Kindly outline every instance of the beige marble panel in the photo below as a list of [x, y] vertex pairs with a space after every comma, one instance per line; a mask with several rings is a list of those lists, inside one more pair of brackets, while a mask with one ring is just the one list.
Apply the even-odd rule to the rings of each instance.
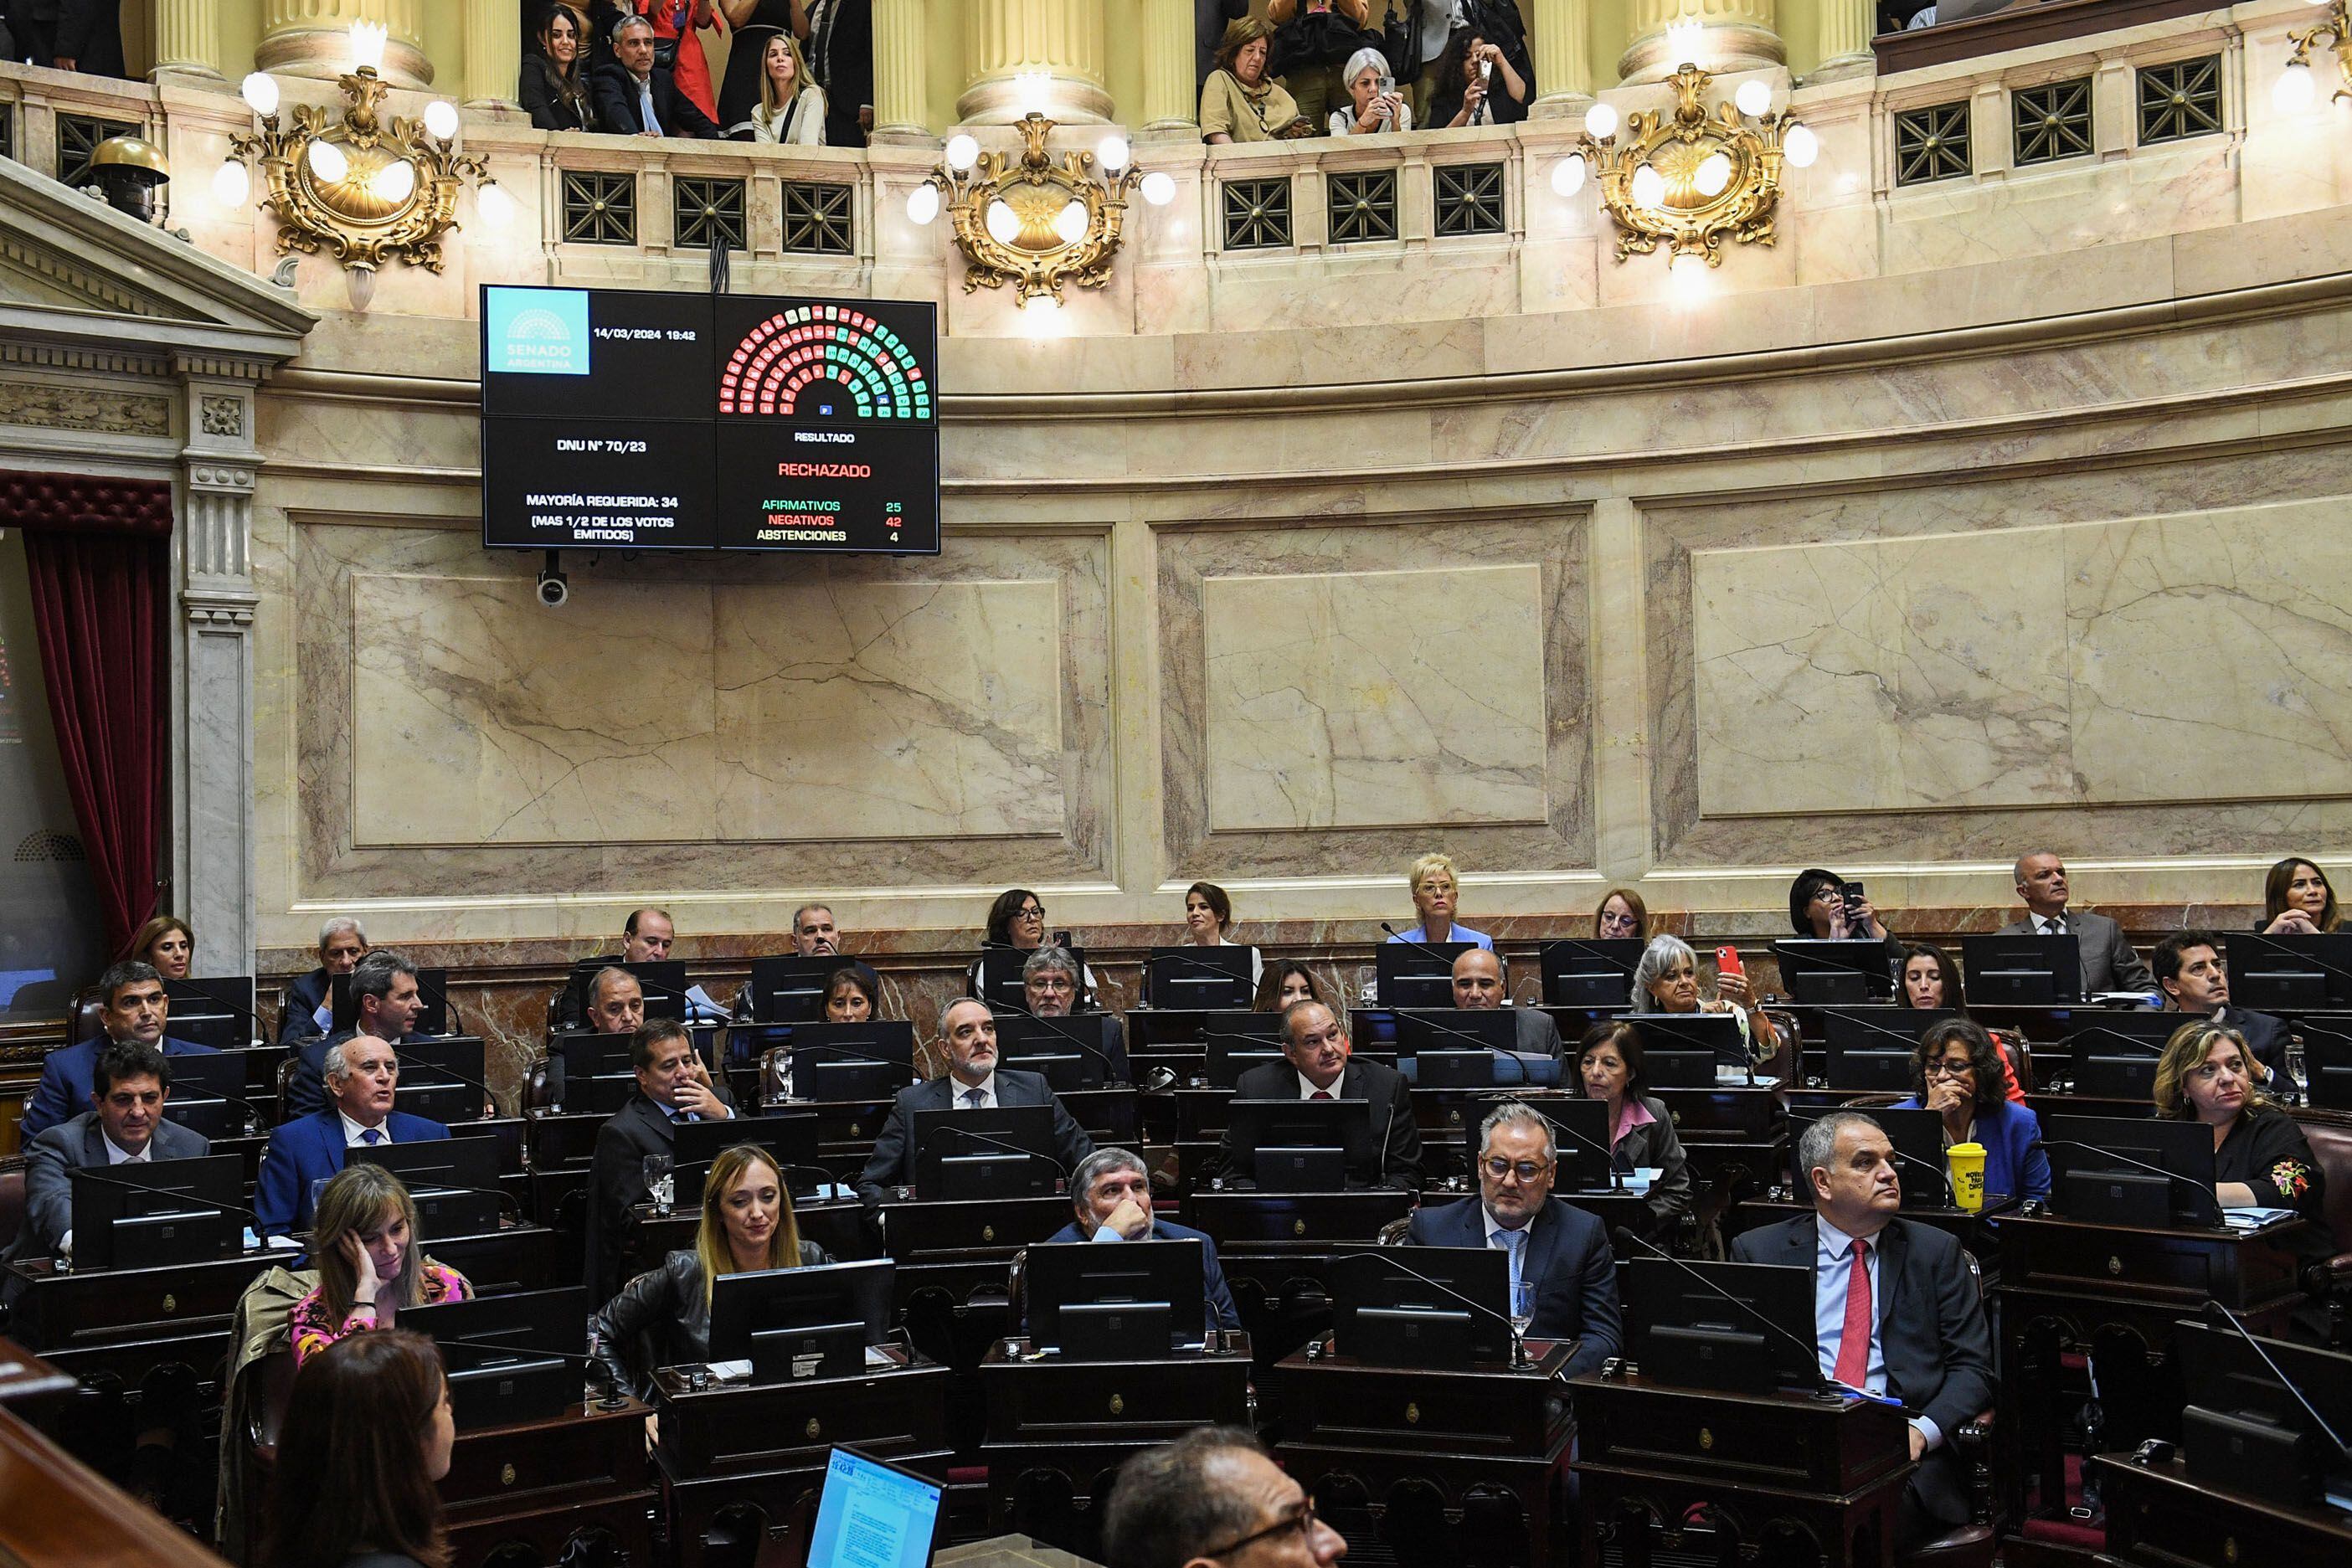
[[568, 610], [552, 613], [536, 604], [533, 583], [524, 578], [356, 573], [352, 574], [353, 841], [362, 846], [694, 840], [715, 837], [710, 591], [691, 583], [583, 582]]
[[1053, 581], [804, 583], [719, 589], [715, 598], [719, 831], [729, 838], [790, 841], [1058, 833], [1064, 820], [1060, 596]]
[[1696, 552], [1691, 565], [1700, 810], [1707, 816], [2030, 804], [2070, 789], [2064, 563], [2048, 529]]
[[1438, 824], [1532, 824], [1544, 821], [1546, 753], [1541, 568], [1533, 562], [1472, 569], [1283, 576], [1216, 576], [1202, 583], [1210, 821], [1213, 831]]
[[2352, 783], [2352, 616], [2339, 590], [2352, 576], [2352, 539], [2335, 504], [2306, 504], [2139, 520], [2064, 530], [2070, 668], [2077, 765], [2087, 797], [2101, 801], [2191, 801], [2341, 796]]

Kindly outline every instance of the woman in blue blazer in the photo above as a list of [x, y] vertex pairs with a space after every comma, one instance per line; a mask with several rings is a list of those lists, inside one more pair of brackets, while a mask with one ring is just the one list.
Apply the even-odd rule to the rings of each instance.
[[2042, 1132], [2034, 1112], [2008, 1099], [1998, 1051], [1984, 1028], [1965, 1019], [1948, 1019], [1931, 1026], [1923, 1035], [1913, 1059], [1914, 1096], [1895, 1108], [1935, 1110], [1942, 1117], [1946, 1145], [1973, 1141], [1986, 1148], [1984, 1188], [1988, 1197], [2047, 1198], [2052, 1178], [2046, 1156], [2039, 1145]]

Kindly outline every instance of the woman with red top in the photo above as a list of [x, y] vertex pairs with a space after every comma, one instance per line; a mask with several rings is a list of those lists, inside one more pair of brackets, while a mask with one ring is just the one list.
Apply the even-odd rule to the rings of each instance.
[[655, 29], [657, 53], [668, 53], [661, 45], [670, 41], [674, 48], [673, 79], [678, 90], [695, 103], [706, 117], [717, 121], [717, 103], [711, 74], [698, 36], [698, 30], [718, 26], [712, 0], [635, 0], [635, 12], [648, 20]]
[[398, 1178], [380, 1166], [354, 1163], [325, 1183], [319, 1197], [309, 1245], [320, 1282], [296, 1302], [289, 1315], [289, 1331], [298, 1364], [352, 1333], [394, 1327], [402, 1308], [470, 1299], [474, 1292], [464, 1276], [423, 1256], [414, 1200]]

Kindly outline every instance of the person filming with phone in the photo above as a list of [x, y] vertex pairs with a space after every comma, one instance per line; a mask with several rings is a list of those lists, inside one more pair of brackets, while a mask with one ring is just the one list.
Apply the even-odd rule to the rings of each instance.
[[1334, 108], [1329, 117], [1329, 132], [1333, 137], [1408, 131], [1412, 128], [1411, 107], [1398, 89], [1385, 57], [1377, 48], [1364, 47], [1355, 52], [1347, 64], [1345, 80], [1353, 106]]

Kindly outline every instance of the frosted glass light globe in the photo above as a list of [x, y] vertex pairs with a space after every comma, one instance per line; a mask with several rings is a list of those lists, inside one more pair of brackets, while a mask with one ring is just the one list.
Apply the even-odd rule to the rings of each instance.
[[1719, 195], [1729, 183], [1732, 172], [1731, 160], [1724, 153], [1718, 151], [1704, 160], [1694, 173], [1694, 185], [1702, 195], [1710, 198]]
[[1588, 172], [1585, 161], [1580, 155], [1571, 154], [1554, 166], [1550, 178], [1551, 185], [1557, 194], [1564, 198], [1574, 196], [1584, 185]]
[[246, 103], [257, 115], [266, 117], [275, 114], [279, 106], [280, 95], [278, 85], [268, 73], [257, 70], [245, 77], [240, 87], [240, 95]]
[[1606, 102], [1596, 102], [1586, 113], [1584, 123], [1585, 132], [1598, 140], [1606, 140], [1614, 135], [1619, 124], [1619, 114], [1613, 106]]
[[1117, 132], [1104, 136], [1097, 148], [1097, 154], [1098, 164], [1107, 173], [1116, 173], [1128, 166], [1131, 151], [1128, 139]]
[[1141, 193], [1148, 204], [1156, 206], [1165, 206], [1173, 200], [1176, 188], [1172, 177], [1164, 172], [1156, 171], [1144, 175], [1140, 187]]
[[1809, 127], [1798, 123], [1789, 128], [1784, 137], [1784, 150], [1788, 162], [1796, 168], [1802, 169], [1811, 167], [1820, 153], [1818, 139]]
[[240, 160], [231, 160], [223, 163], [215, 172], [211, 183], [212, 193], [216, 204], [223, 208], [233, 210], [242, 207], [250, 196], [250, 176], [246, 164]]
[[341, 150], [331, 142], [321, 140], [313, 140], [309, 144], [306, 158], [310, 172], [320, 183], [336, 184], [344, 180], [350, 172], [348, 159]]
[[1021, 224], [1011, 207], [1001, 199], [991, 201], [984, 214], [984, 225], [989, 235], [1000, 244], [1010, 246], [1021, 232]]
[[415, 191], [416, 182], [415, 166], [404, 159], [387, 163], [378, 170], [370, 182], [373, 193], [386, 204], [396, 206], [406, 202]]
[[2273, 99], [2274, 109], [2283, 115], [2298, 114], [2308, 109], [2315, 98], [2315, 84], [2313, 73], [2305, 63], [2289, 63], [2273, 84]]
[[1087, 227], [1087, 210], [1085, 202], [1073, 200], [1066, 204], [1056, 215], [1054, 224], [1055, 234], [1066, 245], [1074, 245], [1085, 236]]
[[927, 225], [936, 218], [940, 207], [940, 194], [936, 186], [926, 182], [910, 192], [907, 203], [907, 213], [910, 221], [918, 225]]
[[1631, 183], [1631, 195], [1634, 204], [1646, 207], [1654, 207], [1662, 204], [1664, 194], [1664, 180], [1654, 165], [1645, 163], [1635, 170]]
[[436, 99], [428, 103], [424, 112], [424, 122], [428, 133], [438, 140], [448, 141], [457, 135], [459, 126], [459, 114], [455, 105], [445, 99]]
[[976, 162], [979, 154], [979, 145], [975, 138], [968, 133], [958, 133], [948, 141], [945, 150], [945, 160], [949, 168], [954, 172], [962, 173], [971, 170]]
[[514, 204], [509, 194], [494, 182], [485, 182], [478, 190], [476, 200], [477, 209], [486, 225], [493, 230], [504, 230], [511, 224], [514, 214]]
[[1736, 106], [1741, 113], [1750, 118], [1761, 118], [1768, 113], [1771, 106], [1772, 91], [1770, 85], [1762, 79], [1751, 78], [1739, 86], [1735, 95]]

